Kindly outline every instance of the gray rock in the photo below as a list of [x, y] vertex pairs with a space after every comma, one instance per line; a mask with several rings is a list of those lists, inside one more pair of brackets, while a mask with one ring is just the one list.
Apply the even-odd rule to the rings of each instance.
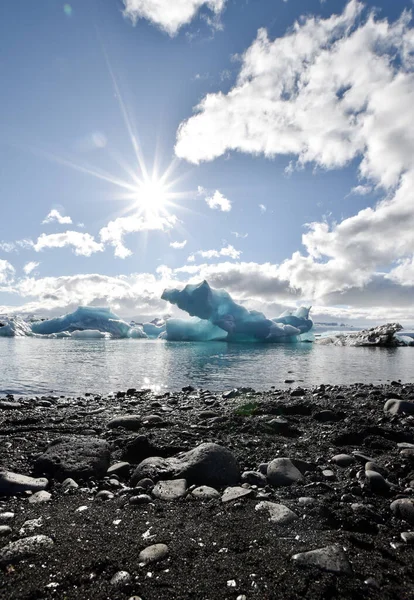
[[160, 543], [149, 546], [141, 551], [139, 555], [139, 561], [145, 565], [148, 564], [161, 561], [167, 557], [169, 553], [169, 549], [167, 545]]
[[71, 478], [66, 478], [62, 483], [62, 487], [66, 489], [75, 489], [79, 488], [79, 485]]
[[114, 574], [110, 581], [110, 584], [116, 587], [122, 587], [126, 585], [131, 582], [132, 578], [130, 574], [126, 571], [118, 571], [118, 572]]
[[384, 478], [388, 474], [386, 469], [382, 467], [380, 467], [377, 463], [373, 461], [370, 461], [365, 464], [365, 471], [374, 471], [381, 474]]
[[22, 404], [18, 402], [12, 401], [10, 401], [0, 400], [0, 409], [7, 410], [14, 410], [22, 408]]
[[107, 427], [110, 428], [117, 428], [122, 427], [129, 430], [134, 431], [139, 430], [142, 426], [142, 420], [140, 415], [122, 415], [124, 416], [119, 416], [115, 418], [108, 422]]
[[50, 500], [52, 496], [50, 493], [44, 490], [43, 490], [36, 492], [32, 495], [29, 498], [29, 503], [34, 504], [46, 502]]
[[168, 501], [169, 500], [176, 500], [185, 496], [187, 488], [187, 483], [185, 479], [176, 479], [178, 480], [165, 481], [161, 481], [157, 483], [152, 491], [153, 496], [159, 499]]
[[268, 501], [261, 501], [256, 505], [255, 510], [258, 511], [265, 511], [269, 513], [269, 521], [276, 524], [281, 526], [289, 524], [299, 518], [297, 514], [290, 509], [284, 505]]
[[47, 449], [35, 462], [35, 473], [45, 473], [60, 481], [62, 481], [69, 477], [75, 479], [102, 478], [106, 473], [109, 466], [110, 456], [109, 447], [106, 441], [95, 438], [78, 439], [76, 438], [59, 438], [51, 443]]
[[192, 491], [192, 495], [197, 498], [203, 500], [208, 500], [220, 498], [220, 493], [215, 489], [211, 487], [207, 486], [199, 486]]
[[299, 497], [298, 500], [298, 504], [302, 505], [303, 506], [311, 506], [315, 504], [316, 500], [316, 499], [312, 497], [308, 497], [304, 496], [306, 497]]
[[403, 414], [407, 414], [414, 415], [414, 403], [398, 399], [390, 398], [392, 399], [388, 399], [384, 406], [384, 413], [391, 415]]
[[111, 476], [112, 475], [117, 475], [120, 477], [128, 477], [130, 471], [130, 467], [131, 467], [129, 462], [121, 461], [123, 462], [118, 462], [110, 466], [107, 471], [107, 475]]
[[371, 491], [377, 494], [387, 494], [391, 487], [390, 485], [384, 478], [381, 474], [375, 471], [370, 470], [366, 470], [365, 473], [367, 484]]
[[412, 532], [402, 532], [401, 535], [402, 540], [406, 543], [410, 545], [413, 545], [414, 543], [414, 532], [410, 531]]
[[138, 494], [140, 495], [132, 496], [129, 500], [129, 504], [134, 505], [141, 505], [150, 503], [153, 499], [147, 494]]
[[222, 497], [222, 502], [225, 503], [239, 499], [243, 497], [252, 495], [253, 491], [252, 489], [240, 487], [239, 485], [234, 487], [229, 487], [224, 490]]
[[34, 536], [20, 539], [16, 541], [12, 542], [0, 549], [0, 565], [4, 566], [40, 553], [53, 547], [54, 543], [52, 539], [44, 535], [36, 535]]
[[95, 499], [97, 501], [103, 501], [110, 500], [114, 498], [114, 494], [108, 490], [101, 490], [96, 494]]
[[31, 519], [24, 522], [18, 534], [22, 537], [30, 533], [36, 532], [34, 531], [43, 525], [43, 519], [44, 518], [40, 517], [36, 519]]
[[4, 525], [0, 525], [0, 537], [3, 537], [8, 535], [12, 533], [12, 530], [10, 526]]
[[148, 415], [143, 417], [142, 418], [142, 425], [146, 427], [157, 427], [164, 426], [169, 424], [164, 418], [158, 415]]
[[259, 472], [255, 471], [246, 471], [242, 473], [241, 479], [242, 481], [250, 484], [251, 485], [255, 485], [259, 487], [265, 487], [267, 483], [267, 481], [266, 476]]
[[133, 473], [131, 480], [131, 485], [135, 485], [140, 479], [148, 477], [156, 481], [163, 479], [177, 478], [186, 479], [189, 485], [208, 485], [212, 487], [218, 487], [235, 484], [240, 479], [240, 471], [236, 460], [231, 452], [225, 448], [215, 443], [204, 443], [189, 451], [170, 458], [151, 457], [141, 462]]
[[267, 479], [274, 487], [289, 486], [298, 481], [303, 480], [303, 476], [299, 470], [292, 462], [289, 458], [277, 458], [270, 462], [267, 469]]
[[352, 568], [344, 551], [338, 544], [329, 546], [293, 555], [292, 558], [298, 565], [305, 567], [316, 567], [324, 571], [339, 574], [352, 575], [353, 573]]
[[347, 454], [339, 454], [334, 456], [331, 460], [334, 463], [340, 467], [344, 468], [348, 467], [354, 463], [356, 459], [352, 456]]
[[391, 511], [395, 516], [400, 518], [406, 521], [411, 524], [414, 524], [414, 501], [407, 498], [399, 499], [392, 502], [390, 506]]
[[14, 519], [15, 517], [15, 513], [11, 511], [7, 511], [7, 512], [0, 513], [0, 522], [8, 522]]
[[48, 480], [44, 478], [34, 478], [12, 472], [4, 471], [0, 471], [0, 496], [8, 496], [27, 491], [32, 491], [34, 492], [42, 490], [46, 488], [48, 484]]

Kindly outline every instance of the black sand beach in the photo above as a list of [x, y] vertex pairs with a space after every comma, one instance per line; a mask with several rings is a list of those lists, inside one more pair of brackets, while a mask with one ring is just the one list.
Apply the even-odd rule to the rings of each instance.
[[[258, 393], [248, 390], [222, 394], [191, 389], [159, 395], [137, 389], [118, 393], [115, 398], [86, 395], [76, 399], [51, 396], [34, 398], [7, 397], [0, 400], [0, 533], [0, 596], [12, 599], [185, 599], [216, 600], [229, 599], [414, 598], [414, 533], [414, 475], [414, 385], [395, 382], [385, 385], [320, 386], [314, 389], [295, 388]], [[139, 554], [147, 547], [157, 544], [150, 557]], [[7, 473], [38, 477], [37, 483]], [[162, 458], [139, 465], [145, 459], [156, 456]], [[121, 463], [107, 473], [107, 466]], [[176, 483], [157, 484], [158, 479]]]

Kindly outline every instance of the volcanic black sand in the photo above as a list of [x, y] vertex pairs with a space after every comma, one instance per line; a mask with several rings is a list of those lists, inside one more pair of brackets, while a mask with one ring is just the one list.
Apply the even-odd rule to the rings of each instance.
[[[225, 394], [189, 389], [157, 396], [149, 391], [128, 390], [110, 398], [85, 394], [79, 398], [48, 397], [0, 399], [0, 467], [9, 472], [47, 478], [35, 499], [29, 491], [13, 495], [13, 478], [0, 474], [0, 597], [14, 599], [116, 599], [120, 598], [221, 600], [225, 599], [372, 598], [414, 599], [414, 533], [414, 523], [414, 429], [414, 385], [393, 382], [388, 385], [321, 386], [305, 390], [300, 388], [262, 393], [246, 390]], [[210, 441], [227, 449], [228, 471], [219, 472], [224, 479], [215, 497], [203, 501], [192, 493], [195, 487], [213, 482], [197, 465], [186, 471], [187, 485], [174, 500], [160, 499], [153, 490], [156, 478], [170, 479], [178, 476], [168, 458], [192, 449]], [[134, 488], [130, 477], [143, 458], [163, 456], [165, 466]], [[265, 464], [284, 456], [293, 481], [279, 480]], [[263, 501], [285, 506], [293, 511], [285, 521], [271, 520], [271, 507], [255, 508]], [[45, 543], [20, 554], [13, 541], [39, 535]], [[154, 544], [164, 544], [156, 561], [146, 564], [139, 552]], [[65, 458], [41, 456], [52, 441], [65, 438], [53, 447]], [[74, 482], [62, 485], [68, 469], [66, 458], [72, 446], [76, 454], [69, 457]], [[234, 486], [236, 499], [223, 502], [223, 491]], [[294, 560], [293, 555], [328, 547], [326, 551]], [[130, 464], [117, 466], [113, 474], [105, 475], [107, 467], [121, 460]], [[90, 462], [91, 472], [83, 471], [75, 460]], [[240, 475], [234, 475], [234, 467], [232, 454], [240, 466]], [[127, 421], [112, 420], [125, 415], [135, 416]], [[142, 478], [142, 467], [132, 482]]]

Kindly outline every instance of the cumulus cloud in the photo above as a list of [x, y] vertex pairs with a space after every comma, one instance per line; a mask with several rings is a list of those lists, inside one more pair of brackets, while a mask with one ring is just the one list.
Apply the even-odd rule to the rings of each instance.
[[191, 22], [196, 16], [202, 7], [206, 7], [217, 17], [220, 15], [224, 8], [226, 0], [124, 0], [124, 15], [132, 20], [134, 26], [139, 19], [147, 19], [166, 32], [171, 36], [176, 35], [181, 27]]
[[72, 247], [74, 252], [76, 255], [89, 257], [96, 252], [104, 251], [104, 245], [95, 241], [94, 237], [87, 233], [82, 233], [69, 230], [63, 233], [53, 234], [41, 234], [37, 240], [33, 247], [36, 252], [39, 252], [47, 248], [55, 248]]
[[359, 185], [352, 188], [350, 193], [355, 195], [359, 195], [364, 196], [372, 192], [372, 186], [368, 185]]
[[241, 58], [241, 67], [235, 86], [226, 94], [220, 92], [207, 95], [196, 108], [196, 114], [181, 124], [177, 133], [176, 154], [194, 163], [213, 159], [231, 150], [272, 157], [278, 155], [296, 155], [299, 168], [310, 162], [326, 169], [343, 167], [353, 160], [359, 161], [359, 174], [368, 184], [354, 188], [353, 193], [367, 194], [373, 186], [383, 190], [384, 197], [380, 202], [339, 223], [317, 222], [309, 224], [302, 240], [306, 253], [296, 252], [278, 267], [278, 276], [304, 296], [313, 299], [368, 286], [378, 274], [378, 268], [390, 273], [382, 276], [385, 287], [390, 281], [401, 282], [405, 276], [410, 283], [414, 251], [414, 129], [414, 77], [413, 70], [414, 30], [410, 25], [410, 14], [405, 11], [395, 23], [380, 19], [373, 13], [364, 15], [362, 2], [350, 0], [342, 13], [328, 18], [308, 17], [297, 22], [284, 36], [271, 41], [265, 29], [259, 30], [257, 37]]
[[173, 215], [160, 216], [155, 215], [144, 217], [140, 215], [134, 215], [127, 217], [121, 217], [109, 222], [108, 225], [100, 230], [100, 238], [102, 243], [113, 245], [115, 256], [119, 258], [125, 258], [133, 254], [124, 244], [123, 239], [126, 234], [153, 230], [166, 231], [174, 227], [177, 222], [177, 218]]
[[7, 284], [12, 282], [14, 278], [15, 270], [13, 266], [6, 260], [0, 259], [0, 285]]
[[187, 242], [187, 240], [183, 240], [182, 242], [175, 241], [170, 243], [170, 247], [174, 248], [175, 249], [182, 249], [186, 246]]
[[201, 250], [194, 253], [189, 256], [187, 260], [190, 262], [194, 262], [197, 255], [202, 258], [213, 259], [211, 258], [229, 257], [235, 259], [239, 259], [242, 252], [235, 249], [232, 245], [228, 244], [228, 245], [224, 247], [219, 250], [213, 250], [215, 249], [205, 251]]
[[67, 216], [63, 216], [58, 210], [54, 209], [52, 209], [45, 218], [42, 222], [42, 224], [48, 224], [54, 222], [56, 222], [60, 224], [72, 224], [72, 220], [71, 217]]
[[223, 212], [229, 212], [231, 209], [231, 203], [220, 191], [216, 190], [212, 196], [206, 196], [205, 200], [208, 206], [212, 209], [217, 209]]
[[28, 275], [37, 268], [40, 264], [39, 262], [34, 261], [30, 261], [24, 265], [23, 270], [26, 275]]

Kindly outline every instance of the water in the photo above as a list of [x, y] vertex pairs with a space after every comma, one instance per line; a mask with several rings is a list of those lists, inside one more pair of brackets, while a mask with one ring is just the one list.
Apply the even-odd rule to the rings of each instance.
[[344, 384], [359, 382], [378, 383], [390, 380], [414, 381], [414, 348], [402, 347], [393, 349], [321, 346], [306, 343], [289, 345], [229, 344], [223, 342], [193, 343], [165, 342], [156, 340], [69, 340], [18, 338], [0, 338], [0, 393], [29, 394], [44, 394], [52, 391], [57, 394], [78, 395], [86, 392], [107, 393], [132, 387], [151, 387], [157, 390], [176, 390], [188, 384], [214, 391], [249, 385], [258, 390], [266, 390], [272, 386], [285, 387], [284, 379], [295, 379], [295, 385], [313, 386], [321, 383]]

